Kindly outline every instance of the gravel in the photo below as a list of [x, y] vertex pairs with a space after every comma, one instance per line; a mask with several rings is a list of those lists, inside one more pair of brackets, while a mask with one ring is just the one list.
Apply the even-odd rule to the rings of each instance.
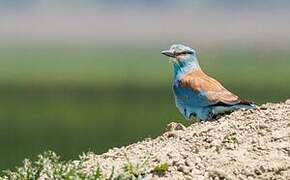
[[[173, 122], [168, 125], [167, 130], [164, 134], [154, 139], [149, 139], [124, 147], [111, 149], [107, 152], [101, 155], [96, 155], [90, 152], [83, 163], [84, 171], [88, 173], [99, 166], [103, 173], [109, 175], [113, 168], [116, 173], [121, 172], [125, 162], [129, 160], [131, 164], [136, 165], [144, 162], [143, 179], [250, 179], [290, 179], [290, 99], [285, 102], [277, 104], [269, 103], [263, 105], [255, 110], [240, 110], [232, 113], [212, 122], [195, 123], [187, 127]], [[160, 163], [164, 163], [168, 164], [168, 170], [163, 174], [156, 174], [151, 170]]]

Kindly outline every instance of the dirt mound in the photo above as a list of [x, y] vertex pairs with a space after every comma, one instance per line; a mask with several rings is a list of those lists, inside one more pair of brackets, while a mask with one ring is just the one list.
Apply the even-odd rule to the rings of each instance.
[[256, 110], [241, 110], [225, 116], [214, 122], [196, 123], [186, 128], [182, 124], [172, 123], [168, 126], [168, 131], [155, 139], [148, 139], [125, 147], [115, 148], [101, 155], [88, 154], [85, 161], [82, 164], [85, 172], [89, 173], [99, 167], [104, 174], [110, 175], [113, 169], [116, 174], [121, 173], [124, 169], [124, 163], [127, 163], [126, 169], [131, 168], [131, 172], [134, 176], [149, 179], [246, 179], [290, 179], [290, 99], [284, 103], [276, 104], [267, 103]]
[[196, 123], [186, 128], [182, 124], [173, 123], [169, 124], [167, 132], [160, 136], [154, 139], [149, 139], [124, 147], [112, 149], [101, 155], [96, 155], [93, 153], [84, 154], [79, 160], [64, 162], [53, 152], [47, 152], [43, 155], [39, 155], [38, 160], [32, 162], [28, 160], [24, 160], [24, 165], [13, 172], [9, 171], [2, 179], [60, 179], [119, 179], [215, 179], [290, 179], [290, 99], [284, 103], [276, 104], [265, 104], [255, 110], [241, 110], [225, 116], [214, 122]]

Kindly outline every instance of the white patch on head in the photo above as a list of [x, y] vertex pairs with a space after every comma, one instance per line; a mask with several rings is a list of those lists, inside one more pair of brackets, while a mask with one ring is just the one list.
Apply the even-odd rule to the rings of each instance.
[[170, 48], [170, 50], [178, 54], [178, 53], [187, 52], [191, 52], [193, 53], [192, 54], [181, 54], [176, 56], [174, 59], [173, 57], [174, 61], [172, 62], [176, 62], [181, 60], [186, 59], [189, 57], [187, 56], [191, 56], [196, 54], [196, 51], [190, 47], [180, 44], [173, 44]]
[[170, 47], [170, 51], [171, 50], [177, 53], [178, 53], [186, 51], [189, 51], [195, 53], [195, 50], [190, 47], [180, 44], [174, 44]]

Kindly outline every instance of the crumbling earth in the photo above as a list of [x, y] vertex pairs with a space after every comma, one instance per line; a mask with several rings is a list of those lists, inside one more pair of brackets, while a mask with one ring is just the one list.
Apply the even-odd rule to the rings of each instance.
[[214, 122], [195, 123], [186, 128], [182, 124], [174, 123], [169, 124], [166, 132], [162, 135], [154, 139], [149, 139], [127, 146], [112, 149], [105, 153], [100, 155], [89, 153], [85, 154], [78, 160], [66, 162], [60, 161], [59, 157], [52, 152], [48, 152], [43, 155], [40, 155], [38, 160], [33, 162], [25, 160], [24, 165], [13, 172], [8, 172], [2, 179], [60, 179], [117, 179], [119, 180], [128, 179], [210, 179], [214, 180], [225, 179], [290, 179], [290, 99], [284, 103], [273, 104], [271, 103], [266, 104], [254, 110], [240, 110], [224, 116]]
[[[284, 103], [276, 104], [269, 103], [262, 106], [255, 110], [240, 110], [220, 118], [219, 120], [212, 122], [196, 123], [186, 128], [182, 124], [173, 123], [169, 124], [167, 132], [155, 139], [149, 139], [124, 147], [112, 149], [102, 155], [88, 154], [86, 158], [87, 160], [83, 162], [84, 171], [88, 173], [100, 166], [101, 171], [108, 175], [114, 170], [118, 174], [124, 167], [124, 162], [128, 161], [135, 166], [139, 166], [141, 176], [146, 179], [290, 179], [290, 99]], [[157, 173], [151, 170], [159, 164], [168, 164], [168, 169], [163, 173]], [[145, 167], [140, 167], [141, 162]]]

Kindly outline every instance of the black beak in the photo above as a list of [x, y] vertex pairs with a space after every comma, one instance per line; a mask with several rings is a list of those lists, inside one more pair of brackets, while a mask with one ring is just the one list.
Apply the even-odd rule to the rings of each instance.
[[160, 53], [162, 54], [169, 57], [175, 58], [175, 53], [173, 51], [169, 50], [165, 50]]

